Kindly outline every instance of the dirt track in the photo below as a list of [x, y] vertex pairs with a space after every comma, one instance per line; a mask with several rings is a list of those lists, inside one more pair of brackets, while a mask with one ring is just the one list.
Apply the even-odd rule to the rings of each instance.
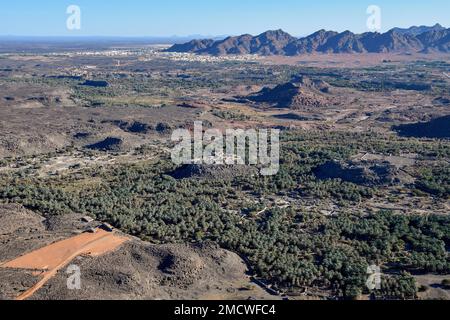
[[[80, 233], [84, 230], [99, 225], [101, 221], [83, 222], [83, 214], [74, 213], [46, 218], [19, 205], [9, 204], [0, 204], [0, 300], [19, 299], [38, 300], [151, 300], [216, 299], [220, 298], [236, 300], [254, 299], [269, 300], [278, 298], [271, 295], [252, 283], [247, 274], [247, 266], [238, 255], [223, 249], [212, 243], [196, 244], [173, 244], [155, 245], [130, 236], [122, 235], [120, 231], [106, 234], [102, 229], [97, 234]], [[80, 290], [67, 290], [67, 275], [64, 269], [71, 263], [76, 263], [82, 272]], [[60, 270], [52, 273], [51, 270]]]
[[35, 285], [16, 298], [16, 300], [24, 300], [30, 297], [58, 272], [62, 268], [72, 261], [76, 257], [82, 255], [99, 256], [115, 249], [125, 242], [128, 239], [100, 229], [94, 233], [84, 233], [74, 237], [54, 243], [13, 260], [0, 265], [1, 268], [7, 268], [33, 270], [40, 270], [42, 277]]

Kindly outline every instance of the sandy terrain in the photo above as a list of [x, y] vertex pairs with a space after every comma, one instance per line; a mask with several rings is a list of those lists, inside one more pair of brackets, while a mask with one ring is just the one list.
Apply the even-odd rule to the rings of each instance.
[[435, 300], [450, 300], [450, 291], [445, 289], [442, 285], [442, 281], [445, 279], [449, 279], [449, 276], [429, 275], [421, 275], [415, 277], [419, 285], [423, 286], [426, 290], [423, 292], [419, 293], [420, 298], [424, 299]]
[[[0, 299], [62, 300], [145, 299], [246, 299], [250, 297], [260, 299], [278, 299], [251, 282], [247, 272], [247, 267], [240, 257], [213, 244], [194, 245], [186, 244], [155, 245], [123, 235], [119, 231], [109, 233], [100, 229], [94, 234], [81, 232], [90, 227], [97, 226], [100, 222], [85, 223], [81, 221], [82, 214], [72, 214], [47, 219], [18, 205], [0, 205], [0, 265]], [[69, 263], [77, 265], [81, 271], [81, 290], [68, 290], [66, 268]]]
[[32, 287], [16, 298], [18, 300], [23, 300], [29, 298], [38, 290], [52, 277], [62, 268], [72, 261], [76, 256], [85, 255], [99, 256], [115, 249], [127, 240], [125, 237], [117, 236], [112, 233], [97, 228], [96, 233], [85, 233], [47, 246], [1, 265], [0, 267], [4, 268], [34, 270], [40, 270], [44, 271], [39, 275], [43, 277]]

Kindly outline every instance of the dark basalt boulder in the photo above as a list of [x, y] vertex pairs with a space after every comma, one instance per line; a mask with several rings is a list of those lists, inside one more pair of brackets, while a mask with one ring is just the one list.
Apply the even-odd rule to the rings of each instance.
[[91, 145], [86, 146], [86, 148], [93, 150], [106, 151], [112, 151], [116, 152], [120, 150], [123, 144], [123, 140], [119, 138], [111, 137], [106, 138], [106, 139]]
[[145, 134], [153, 130], [153, 127], [147, 124], [139, 122], [135, 121], [137, 122], [134, 122], [126, 128], [126, 131], [133, 133], [141, 133]]
[[450, 139], [450, 115], [448, 116], [440, 117], [432, 120], [428, 122], [423, 122], [408, 124], [404, 124], [393, 127], [393, 130], [397, 132], [400, 136], [407, 137], [425, 138]]
[[110, 123], [118, 127], [124, 131], [126, 132], [133, 133], [139, 133], [146, 134], [155, 129], [152, 125], [151, 125], [137, 121], [130, 123], [126, 121], [120, 120], [104, 120], [106, 121], [102, 121], [102, 123]]
[[171, 132], [172, 128], [169, 124], [165, 123], [158, 123], [156, 127], [156, 131], [161, 134], [167, 134]]
[[76, 139], [84, 139], [89, 137], [90, 135], [91, 137], [91, 134], [86, 132], [81, 132], [74, 134], [73, 138], [74, 137]]
[[100, 80], [86, 80], [85, 82], [80, 85], [94, 87], [98, 87], [102, 88], [110, 86], [108, 85], [110, 84], [106, 81]]
[[169, 174], [171, 176], [176, 179], [188, 179], [192, 178], [203, 179], [210, 179], [231, 180], [236, 177], [243, 176], [250, 176], [258, 173], [257, 168], [246, 165], [216, 165], [194, 164], [185, 164]]
[[388, 163], [369, 164], [365, 165], [361, 164], [348, 164], [335, 161], [329, 161], [324, 164], [319, 166], [312, 171], [318, 179], [325, 180], [340, 179], [344, 181], [360, 185], [371, 186], [392, 184], [397, 182], [396, 177], [398, 173], [398, 169]]

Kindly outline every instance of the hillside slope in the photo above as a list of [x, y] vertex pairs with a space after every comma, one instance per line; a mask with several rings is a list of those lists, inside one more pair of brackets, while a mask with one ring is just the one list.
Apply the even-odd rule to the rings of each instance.
[[215, 41], [211, 39], [193, 40], [184, 44], [177, 44], [167, 49], [166, 52], [174, 52], [219, 55], [229, 55], [256, 54], [266, 56], [274, 55], [293, 56], [308, 53], [391, 53], [434, 52], [450, 52], [450, 29], [446, 29], [439, 25], [432, 27], [412, 27], [408, 29], [395, 28], [385, 33], [368, 32], [361, 34], [357, 34], [347, 31], [341, 33], [330, 31], [320, 30], [306, 37], [296, 38], [281, 30], [273, 30], [254, 36], [248, 34], [231, 37], [221, 40]]

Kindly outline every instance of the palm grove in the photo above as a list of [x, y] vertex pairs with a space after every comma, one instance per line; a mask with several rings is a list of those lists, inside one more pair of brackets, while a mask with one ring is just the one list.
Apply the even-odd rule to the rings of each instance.
[[[395, 214], [389, 211], [369, 212], [365, 210], [354, 210], [357, 204], [382, 195], [383, 189], [346, 182], [338, 179], [320, 180], [313, 175], [313, 169], [326, 161], [338, 159], [345, 160], [362, 150], [386, 154], [398, 154], [402, 152], [415, 152], [422, 158], [444, 159], [450, 156], [449, 144], [443, 142], [425, 143], [415, 140], [381, 137], [373, 134], [288, 132], [283, 135], [282, 155], [280, 172], [274, 177], [250, 176], [239, 176], [232, 179], [175, 179], [169, 174], [177, 169], [166, 156], [151, 162], [84, 169], [75, 173], [43, 178], [33, 175], [32, 170], [3, 174], [0, 183], [0, 199], [4, 202], [20, 203], [47, 216], [76, 212], [93, 214], [100, 220], [108, 221], [124, 231], [155, 243], [212, 241], [245, 257], [255, 274], [283, 290], [291, 293], [300, 292], [306, 287], [324, 290], [337, 298], [355, 298], [369, 293], [366, 285], [368, 265], [382, 266], [383, 276], [381, 289], [372, 292], [373, 297], [408, 299], [416, 297], [418, 289], [412, 274], [421, 273], [449, 274], [450, 270], [448, 251], [450, 244], [450, 220], [449, 216], [431, 215], [427, 216]], [[433, 196], [439, 201], [447, 201], [450, 193], [448, 164], [428, 169], [416, 168], [416, 183], [405, 187], [405, 192], [420, 196]], [[269, 199], [288, 195], [294, 199], [308, 199], [329, 200], [345, 208], [340, 214], [328, 216], [293, 203], [289, 206], [279, 207], [265, 203]]]

